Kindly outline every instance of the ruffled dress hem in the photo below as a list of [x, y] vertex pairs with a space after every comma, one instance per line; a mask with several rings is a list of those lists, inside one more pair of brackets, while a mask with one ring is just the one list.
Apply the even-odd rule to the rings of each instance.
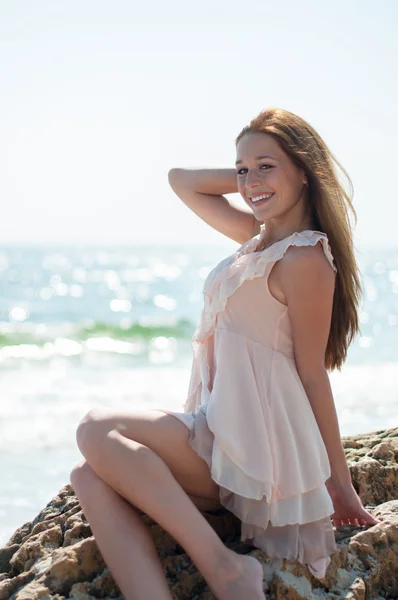
[[[260, 499], [249, 498], [223, 486], [214, 474], [215, 468], [212, 458], [217, 442], [207, 424], [205, 413], [200, 409], [197, 414], [192, 416], [194, 420], [189, 437], [189, 444], [208, 465], [213, 479], [219, 485], [220, 491], [219, 499], [221, 504], [241, 521], [241, 541], [249, 540], [256, 547], [261, 548], [269, 557], [295, 560], [307, 565], [311, 573], [318, 578], [324, 578], [326, 570], [330, 562], [330, 556], [336, 551], [335, 536], [330, 516], [333, 512], [333, 506], [323, 480], [318, 488], [287, 498], [273, 498], [270, 503], [265, 496]], [[223, 470], [224, 480], [228, 475], [228, 471]], [[239, 470], [235, 465], [235, 472]]]

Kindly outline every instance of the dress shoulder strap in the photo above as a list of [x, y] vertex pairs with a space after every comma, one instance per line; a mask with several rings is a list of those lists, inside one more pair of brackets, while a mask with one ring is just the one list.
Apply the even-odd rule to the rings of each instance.
[[[328, 238], [326, 233], [314, 230], [307, 230], [299, 232], [295, 232], [291, 235], [275, 243], [259, 252], [267, 256], [269, 262], [275, 262], [283, 257], [285, 253], [290, 246], [313, 246], [319, 242], [321, 242], [324, 253], [335, 273], [337, 272]], [[258, 240], [258, 242], [261, 238], [261, 233]]]

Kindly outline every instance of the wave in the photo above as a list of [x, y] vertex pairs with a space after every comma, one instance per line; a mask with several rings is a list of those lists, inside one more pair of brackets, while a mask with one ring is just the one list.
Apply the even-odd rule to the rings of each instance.
[[196, 324], [185, 318], [162, 321], [153, 318], [143, 321], [121, 325], [98, 321], [94, 321], [78, 323], [50, 324], [37, 324], [29, 322], [19, 323], [0, 323], [0, 361], [9, 358], [48, 358], [55, 355], [71, 356], [80, 354], [86, 351], [103, 351], [119, 354], [145, 354], [149, 347], [165, 349], [173, 343], [191, 339], [195, 329]]

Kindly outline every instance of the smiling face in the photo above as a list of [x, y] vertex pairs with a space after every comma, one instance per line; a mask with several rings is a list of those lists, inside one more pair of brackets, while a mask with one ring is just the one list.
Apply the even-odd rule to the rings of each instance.
[[[247, 132], [239, 141], [237, 147], [237, 177], [238, 191], [253, 212], [255, 217], [259, 221], [264, 222], [272, 218], [284, 216], [292, 211], [303, 215], [308, 209], [308, 187], [303, 183], [306, 179], [304, 170], [297, 167], [272, 136], [261, 132]], [[269, 199], [261, 200], [256, 204], [252, 199], [264, 194], [273, 194]]]

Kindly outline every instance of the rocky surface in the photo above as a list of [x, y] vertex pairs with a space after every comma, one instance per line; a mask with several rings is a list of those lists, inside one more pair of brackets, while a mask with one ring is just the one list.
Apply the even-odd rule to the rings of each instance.
[[[227, 511], [203, 513], [227, 546], [238, 552], [252, 554], [264, 564], [264, 589], [271, 600], [333, 599], [365, 600], [398, 599], [398, 428], [342, 438], [354, 484], [365, 506], [375, 517], [384, 516], [385, 522], [365, 529], [347, 525], [336, 529], [337, 551], [333, 556], [325, 579], [318, 580], [302, 565], [284, 560], [271, 560], [262, 551], [239, 542], [240, 522]], [[0, 600], [62, 600], [67, 599], [92, 600], [97, 598], [123, 600], [120, 591], [106, 566], [71, 486], [67, 484], [37, 517], [17, 530], [4, 548], [0, 550]], [[140, 514], [151, 529], [173, 597], [177, 600], [209, 600], [214, 599], [202, 577], [181, 546], [166, 532], [146, 515]]]

